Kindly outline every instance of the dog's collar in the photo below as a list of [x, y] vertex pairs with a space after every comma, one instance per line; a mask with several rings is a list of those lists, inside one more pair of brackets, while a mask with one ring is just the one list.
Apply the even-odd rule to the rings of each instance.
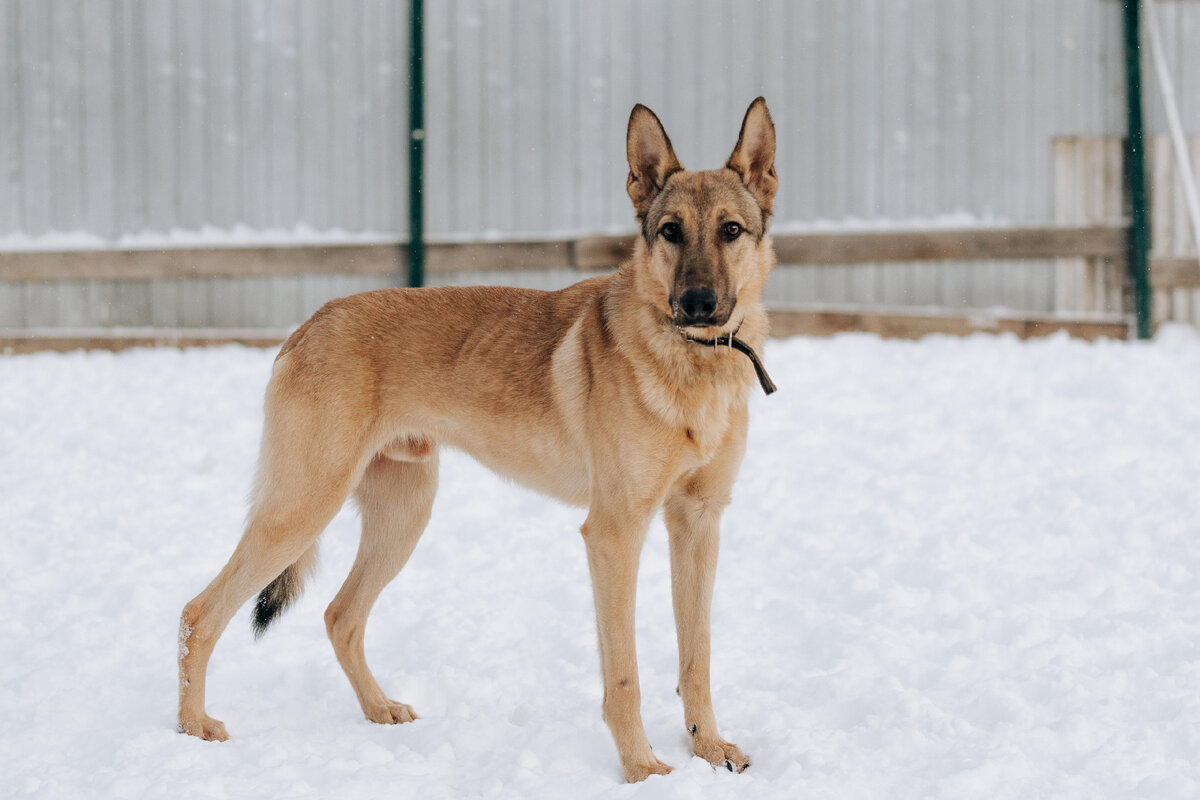
[[740, 322], [738, 326], [732, 333], [709, 340], [696, 338], [683, 329], [683, 336], [687, 341], [716, 348], [726, 346], [739, 351], [750, 359], [754, 367], [761, 386], [765, 394], [770, 395], [778, 389], [769, 376], [760, 358], [752, 348], [736, 336], [741, 326]]

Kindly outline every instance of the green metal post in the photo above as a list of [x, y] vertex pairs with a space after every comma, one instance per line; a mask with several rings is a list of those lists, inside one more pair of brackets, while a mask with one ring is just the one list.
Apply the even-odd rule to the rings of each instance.
[[1127, 91], [1127, 135], [1125, 147], [1127, 195], [1131, 210], [1131, 224], [1129, 242], [1129, 264], [1133, 285], [1138, 339], [1149, 339], [1152, 334], [1152, 297], [1149, 269], [1150, 221], [1146, 187], [1144, 138], [1140, 59], [1140, 0], [1124, 0], [1124, 24]]
[[424, 285], [425, 257], [423, 189], [424, 177], [424, 156], [423, 145], [425, 136], [424, 125], [423, 44], [423, 0], [410, 0], [410, 32], [409, 137], [409, 286], [418, 287]]

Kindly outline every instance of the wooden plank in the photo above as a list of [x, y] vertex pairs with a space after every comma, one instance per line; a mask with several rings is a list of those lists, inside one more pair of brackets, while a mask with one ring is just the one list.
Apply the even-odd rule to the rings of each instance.
[[570, 242], [561, 241], [522, 242], [506, 241], [496, 242], [431, 244], [427, 246], [427, 256], [426, 269], [431, 272], [467, 270], [536, 270], [557, 268], [571, 265], [572, 256]]
[[400, 273], [405, 269], [404, 255], [399, 244], [355, 244], [349, 245], [147, 250], [76, 251], [37, 251], [0, 253], [0, 280], [135, 279], [254, 276], [349, 273], [359, 274]]
[[770, 309], [771, 336], [782, 338], [798, 335], [825, 336], [848, 332], [869, 332], [885, 338], [918, 339], [931, 334], [966, 336], [978, 333], [1012, 333], [1023, 339], [1045, 336], [1064, 331], [1073, 337], [1093, 341], [1100, 338], [1128, 339], [1130, 326], [1124, 318], [1112, 316], [1071, 318], [1027, 316], [988, 316], [965, 314], [927, 314], [885, 313], [864, 309]]
[[875, 261], [976, 260], [1019, 258], [1045, 258], [1067, 256], [1121, 256], [1126, 248], [1126, 229], [1120, 226], [1098, 225], [1080, 227], [950, 229], [942, 230], [832, 232], [774, 236], [779, 263], [845, 263]]
[[[1080, 188], [1082, 169], [1079, 163], [1081, 150], [1078, 137], [1063, 136], [1052, 139], [1054, 171], [1054, 221], [1059, 224], [1080, 224], [1086, 221], [1081, 209], [1083, 192]], [[1055, 276], [1055, 310], [1061, 312], [1081, 312], [1085, 307], [1085, 300], [1081, 289], [1086, 271], [1086, 262], [1079, 258], [1060, 258], [1056, 261]]]
[[[1172, 254], [1173, 225], [1174, 215], [1172, 206], [1175, 199], [1172, 187], [1176, 180], [1170, 143], [1166, 136], [1148, 136], [1146, 142], [1149, 171], [1147, 188], [1149, 193], [1151, 238], [1151, 253]], [[1171, 282], [1171, 276], [1155, 276], [1153, 261], [1151, 267], [1151, 284], [1155, 294], [1153, 320], [1174, 320], [1179, 310], [1180, 294], [1167, 285]]]
[[[1067, 257], [1124, 257], [1127, 245], [1127, 230], [1123, 225], [1058, 226], [1035, 228], [1002, 228], [821, 232], [775, 235], [773, 239], [779, 264], [840, 264], [882, 261], [977, 260]], [[632, 247], [634, 236], [603, 236], [582, 238], [575, 243], [575, 265], [582, 269], [596, 269], [615, 265]]]
[[242, 329], [132, 328], [128, 329], [85, 329], [41, 330], [33, 329], [22, 331], [0, 329], [0, 354], [8, 355], [47, 351], [66, 352], [77, 350], [102, 350], [114, 352], [135, 348], [152, 347], [201, 347], [237, 344], [253, 347], [277, 347], [286, 339], [291, 331], [270, 329]]
[[[1200, 136], [1192, 136], [1190, 140], [1190, 155], [1195, 173], [1193, 178], [1200, 186]], [[1192, 309], [1192, 315], [1189, 321], [1195, 326], [1200, 327], [1200, 286], [1191, 289]], [[1200, 251], [1200, 239], [1192, 244]], [[1195, 236], [1200, 238], [1200, 231], [1195, 231]]]
[[1155, 290], [1164, 289], [1200, 288], [1200, 256], [1164, 256], [1151, 258], [1151, 283]]
[[624, 235], [620, 236], [602, 236], [584, 237], [574, 242], [572, 264], [582, 270], [606, 269], [618, 265], [631, 254], [636, 237], [636, 235]]
[[[401, 274], [407, 270], [406, 254], [399, 241], [369, 244], [355, 244], [85, 251], [21, 251], [0, 253], [0, 280], [124, 279], [325, 274]], [[1124, 257], [1126, 229], [1115, 224], [1081, 227], [1015, 228], [906, 231], [832, 232], [779, 235], [774, 240], [781, 264], [848, 264], [857, 262], [1047, 258], [1059, 256]], [[571, 266], [584, 271], [613, 268], [630, 253], [634, 237], [617, 235], [564, 240], [429, 243], [427, 268], [432, 272], [471, 270], [537, 270]]]

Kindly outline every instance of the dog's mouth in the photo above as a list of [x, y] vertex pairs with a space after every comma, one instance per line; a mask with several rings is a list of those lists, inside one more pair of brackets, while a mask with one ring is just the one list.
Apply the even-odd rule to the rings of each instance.
[[736, 324], [731, 324], [728, 319], [725, 324], [717, 325], [680, 325], [672, 322], [672, 327], [684, 339], [689, 342], [711, 345], [714, 339], [726, 340], [737, 335], [744, 320], [738, 320]]
[[729, 319], [709, 324], [682, 324], [675, 319], [671, 319], [669, 324], [687, 340], [708, 339], [734, 334], [740, 325], [731, 325]]

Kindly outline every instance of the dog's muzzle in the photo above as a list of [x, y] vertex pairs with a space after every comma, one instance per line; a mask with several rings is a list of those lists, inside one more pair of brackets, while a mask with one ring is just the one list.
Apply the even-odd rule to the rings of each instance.
[[679, 328], [698, 327], [719, 327], [728, 322], [737, 300], [728, 298], [723, 302], [712, 288], [702, 286], [684, 290], [672, 304], [672, 322]]

